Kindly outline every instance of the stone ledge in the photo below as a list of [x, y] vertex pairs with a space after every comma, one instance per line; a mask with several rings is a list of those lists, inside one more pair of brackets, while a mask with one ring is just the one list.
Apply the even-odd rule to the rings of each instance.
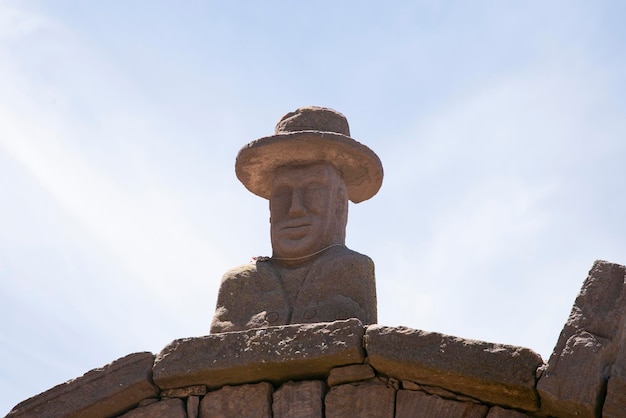
[[364, 362], [364, 354], [362, 344], [364, 329], [362, 323], [356, 319], [335, 322], [274, 327], [237, 332], [209, 335], [204, 337], [175, 340], [158, 355], [154, 367], [153, 374], [154, 382], [162, 389], [166, 389], [196, 385], [205, 385], [209, 388], [214, 389], [227, 385], [250, 383], [265, 381], [276, 383], [320, 377], [325, 378], [333, 367]]
[[529, 349], [511, 346], [464, 339], [440, 334], [400, 327], [396, 328], [374, 325], [367, 328], [365, 339], [370, 365], [380, 373], [402, 380], [408, 380], [427, 385], [437, 386], [454, 392], [473, 397], [487, 403], [534, 411], [538, 411], [538, 396], [535, 389], [536, 369], [543, 364], [541, 357]]
[[117, 415], [137, 406], [142, 399], [158, 396], [159, 390], [151, 383], [151, 375], [154, 358], [152, 353], [145, 352], [127, 355], [101, 368], [92, 370], [78, 378], [56, 386], [17, 405], [8, 413], [7, 418], [26, 417], [51, 418], [62, 417], [83, 418], [113, 416]]

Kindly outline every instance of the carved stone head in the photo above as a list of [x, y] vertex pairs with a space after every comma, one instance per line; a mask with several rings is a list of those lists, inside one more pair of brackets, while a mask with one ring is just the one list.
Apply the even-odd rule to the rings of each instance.
[[334, 244], [344, 244], [349, 199], [355, 203], [369, 199], [376, 194], [382, 184], [383, 172], [381, 161], [373, 151], [350, 137], [348, 122], [342, 114], [331, 109], [318, 107], [304, 107], [283, 116], [276, 126], [274, 135], [259, 139], [248, 144], [240, 150], [236, 160], [236, 173], [238, 178], [251, 192], [270, 200], [271, 237], [274, 257], [290, 259], [307, 256]]

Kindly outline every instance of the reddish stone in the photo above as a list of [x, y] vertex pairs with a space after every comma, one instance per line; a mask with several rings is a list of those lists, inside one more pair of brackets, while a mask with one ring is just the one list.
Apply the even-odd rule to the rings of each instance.
[[197, 396], [191, 396], [187, 398], [187, 418], [198, 418], [199, 410], [199, 406], [200, 398]]
[[206, 394], [207, 390], [206, 386], [202, 385], [197, 385], [193, 386], [189, 386], [181, 388], [170, 389], [164, 390], [161, 394], [161, 398], [186, 398], [190, 396], [202, 396]]
[[146, 398], [139, 402], [138, 407], [145, 406], [159, 401], [161, 399], [157, 398]]
[[421, 390], [431, 395], [435, 395], [445, 399], [451, 399], [456, 400], [461, 402], [465, 402], [480, 403], [478, 399], [471, 397], [455, 393], [439, 387], [426, 385], [422, 385]]
[[150, 379], [154, 357], [152, 353], [145, 352], [127, 355], [101, 368], [92, 370], [78, 378], [56, 386], [17, 405], [9, 413], [6, 417], [35, 417], [39, 418], [113, 416], [118, 415], [138, 405], [143, 399], [157, 397], [159, 392]]
[[379, 373], [401, 379], [412, 381], [422, 385], [437, 386], [450, 391], [472, 397], [491, 404], [496, 404], [534, 411], [538, 410], [538, 401], [535, 386], [536, 369], [543, 363], [540, 356], [526, 348], [463, 339], [440, 334], [404, 328], [394, 328], [375, 325], [367, 327], [365, 341], [370, 365]]
[[541, 398], [541, 409], [543, 413], [564, 417], [597, 417], [602, 409], [602, 400], [606, 391], [607, 379], [612, 369], [626, 362], [624, 351], [626, 343], [626, 336], [622, 333], [626, 323], [626, 288], [624, 284], [626, 276], [626, 267], [602, 261], [596, 261], [583, 285], [546, 367], [538, 382], [537, 388]]
[[626, 379], [616, 375], [614, 375], [609, 378], [606, 397], [602, 411], [602, 418], [623, 418], [626, 410]]
[[[152, 404], [134, 409], [119, 417], [121, 418], [187, 418], [187, 417], [182, 399], [167, 399]], [[101, 415], [94, 415], [94, 417], [103, 417], [106, 415]]]
[[438, 396], [429, 395], [420, 391], [415, 391], [401, 390], [397, 393], [396, 404], [396, 411], [395, 418], [433, 417], [442, 418], [484, 418], [487, 414], [489, 408], [486, 405], [482, 405], [469, 402], [461, 402], [453, 400], [443, 399]]
[[397, 391], [398, 390], [400, 389], [400, 382], [399, 380], [392, 377], [388, 377], [385, 382], [388, 387], [392, 388]]
[[319, 380], [312, 381], [288, 382], [283, 385], [273, 393], [273, 418], [298, 418], [302, 417], [315, 418], [323, 418], [323, 401], [325, 390], [325, 386], [323, 382]]
[[486, 418], [526, 418], [531, 416], [522, 412], [503, 408], [496, 406], [490, 409], [488, 413]]
[[351, 418], [355, 417], [364, 418], [393, 418], [395, 406], [395, 391], [380, 383], [364, 382], [365, 383], [348, 384], [336, 386], [330, 389], [325, 399], [325, 414], [326, 418]]
[[375, 373], [371, 366], [364, 364], [357, 364], [334, 368], [331, 370], [327, 380], [329, 386], [335, 386], [341, 384], [361, 381], [373, 378], [375, 377]]
[[246, 418], [272, 418], [271, 402], [273, 386], [267, 382], [238, 386], [226, 386], [218, 390], [205, 395], [200, 404], [199, 418], [229, 417]]
[[422, 386], [414, 382], [407, 380], [402, 380], [401, 383], [402, 389], [411, 390], [422, 390]]
[[210, 388], [218, 388], [226, 385], [268, 381], [278, 384], [290, 380], [325, 378], [333, 367], [363, 362], [364, 357], [362, 345], [363, 327], [360, 321], [353, 319], [328, 323], [283, 326], [211, 335], [205, 337], [176, 340], [166, 347], [157, 357], [153, 372], [153, 377], [156, 384], [165, 389], [195, 385], [205, 385]]

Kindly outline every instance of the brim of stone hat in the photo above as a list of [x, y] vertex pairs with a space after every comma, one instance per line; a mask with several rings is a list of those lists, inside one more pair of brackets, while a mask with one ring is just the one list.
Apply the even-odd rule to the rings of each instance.
[[382, 163], [376, 154], [368, 147], [347, 136], [331, 132], [311, 131], [297, 131], [260, 138], [246, 145], [238, 153], [235, 166], [237, 177], [250, 192], [269, 200], [274, 171], [279, 167], [289, 165], [303, 165], [319, 162], [328, 162], [334, 165], [341, 173], [347, 188], [349, 199], [356, 204], [374, 196], [382, 186], [383, 172]]

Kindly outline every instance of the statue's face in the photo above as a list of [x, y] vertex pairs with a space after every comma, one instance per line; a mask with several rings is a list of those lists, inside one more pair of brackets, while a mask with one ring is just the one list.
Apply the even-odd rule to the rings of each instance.
[[337, 170], [330, 163], [318, 163], [313, 165], [282, 167], [276, 170], [272, 185], [270, 206], [271, 239], [274, 257], [283, 258], [294, 258], [307, 256], [332, 244], [343, 244], [345, 240], [345, 232], [348, 205], [346, 189], [343, 180]]

